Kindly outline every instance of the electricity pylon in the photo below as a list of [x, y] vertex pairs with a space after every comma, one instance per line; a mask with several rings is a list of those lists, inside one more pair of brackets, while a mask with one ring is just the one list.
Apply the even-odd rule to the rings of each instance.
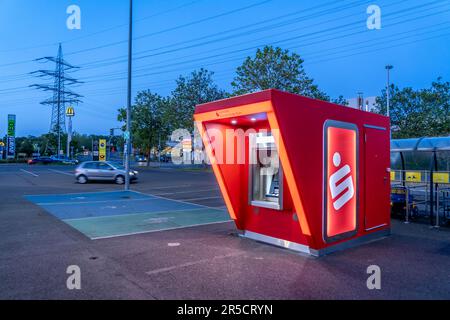
[[74, 78], [66, 75], [67, 72], [71, 72], [79, 69], [79, 67], [73, 66], [63, 59], [62, 47], [60, 43], [57, 57], [45, 57], [34, 60], [36, 61], [45, 63], [48, 62], [52, 62], [56, 64], [55, 71], [47, 70], [38, 70], [30, 73], [40, 78], [48, 78], [53, 79], [53, 84], [34, 84], [30, 86], [40, 90], [53, 92], [53, 96], [45, 101], [41, 102], [42, 105], [48, 105], [52, 106], [52, 110], [50, 132], [56, 132], [58, 136], [58, 147], [57, 154], [59, 159], [61, 148], [61, 134], [66, 132], [66, 124], [65, 120], [66, 106], [68, 104], [78, 104], [82, 102], [80, 99], [82, 96], [66, 88], [69, 86], [83, 83]]

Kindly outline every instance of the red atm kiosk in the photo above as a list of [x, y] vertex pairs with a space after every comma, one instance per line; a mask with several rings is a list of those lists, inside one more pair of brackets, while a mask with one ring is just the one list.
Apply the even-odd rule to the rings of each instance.
[[208, 156], [228, 210], [242, 236], [316, 256], [388, 235], [390, 231], [390, 124], [387, 117], [276, 90], [267, 90], [261, 92], [214, 102], [197, 106], [194, 117]]

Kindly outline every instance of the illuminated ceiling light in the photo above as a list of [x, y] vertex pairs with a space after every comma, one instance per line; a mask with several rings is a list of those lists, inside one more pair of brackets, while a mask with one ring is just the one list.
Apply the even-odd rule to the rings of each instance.
[[256, 122], [257, 120], [257, 119], [253, 117], [254, 118], [251, 118], [252, 123], [253, 122]]
[[232, 120], [231, 123], [232, 125], [236, 125], [238, 123], [237, 120]]

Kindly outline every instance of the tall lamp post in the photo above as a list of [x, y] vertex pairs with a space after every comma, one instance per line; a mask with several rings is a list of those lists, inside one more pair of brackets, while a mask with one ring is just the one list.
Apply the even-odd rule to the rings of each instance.
[[129, 29], [128, 52], [128, 85], [127, 104], [126, 127], [126, 131], [125, 135], [126, 141], [125, 164], [126, 173], [125, 182], [125, 191], [130, 190], [130, 166], [131, 144], [131, 107], [132, 91], [131, 93], [132, 85], [132, 54], [133, 20], [133, 0], [130, 0], [129, 23]]
[[73, 107], [68, 107], [66, 110], [66, 116], [68, 120], [67, 144], [67, 148], [66, 153], [67, 159], [69, 159], [71, 158], [70, 153], [70, 147], [72, 139], [72, 119], [75, 115], [75, 112]]
[[387, 71], [387, 88], [386, 92], [387, 100], [387, 117], [390, 117], [390, 70], [394, 69], [392, 65], [388, 65], [385, 67]]

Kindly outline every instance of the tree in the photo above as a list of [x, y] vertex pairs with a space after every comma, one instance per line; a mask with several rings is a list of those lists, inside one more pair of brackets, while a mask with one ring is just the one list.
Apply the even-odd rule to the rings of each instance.
[[[132, 107], [132, 114], [131, 131], [133, 139], [133, 145], [138, 148], [148, 156], [150, 160], [152, 150], [154, 147], [158, 147], [161, 139], [165, 139], [168, 134], [167, 128], [164, 124], [164, 115], [167, 104], [167, 100], [156, 94], [150, 93], [152, 92], [148, 90], [139, 92], [136, 98], [135, 103]], [[126, 109], [123, 108], [119, 110], [118, 120], [124, 122], [126, 119]]]
[[[450, 132], [450, 116], [449, 112], [450, 100], [450, 82], [444, 82], [438, 77], [437, 81], [433, 82], [430, 88], [415, 90], [409, 87], [401, 89], [394, 85], [390, 85], [390, 114], [392, 126], [398, 127], [397, 131], [392, 133], [394, 138], [405, 138], [429, 136], [437, 136], [448, 135]], [[381, 114], [386, 114], [387, 109], [386, 94], [386, 90], [383, 90], [381, 96], [377, 98], [375, 107], [377, 112]]]
[[432, 113], [433, 113], [435, 120], [433, 124], [433, 129], [436, 135], [450, 135], [450, 82], [443, 82], [440, 76], [437, 81], [433, 82], [431, 88], [427, 90], [425, 95], [424, 100], [430, 107]]
[[349, 104], [348, 100], [346, 100], [341, 94], [338, 98], [330, 100], [332, 101], [330, 102], [337, 104], [345, 106], [348, 106]]
[[313, 80], [307, 76], [303, 66], [304, 61], [298, 54], [289, 52], [278, 47], [267, 46], [262, 49], [258, 49], [254, 58], [247, 57], [243, 64], [237, 68], [235, 80], [231, 84], [234, 90], [232, 95], [240, 95], [268, 89], [277, 89], [313, 98], [329, 101], [331, 99], [315, 85]]
[[39, 151], [41, 155], [49, 155], [47, 156], [53, 155], [57, 155], [57, 148], [58, 142], [57, 144], [58, 139], [57, 134], [53, 132], [51, 132], [41, 136], [42, 142], [40, 146], [40, 151]]
[[213, 72], [210, 72], [202, 68], [198, 71], [194, 71], [187, 77], [180, 76], [176, 82], [176, 87], [171, 96], [165, 115], [165, 121], [172, 131], [180, 128], [192, 130], [193, 126], [193, 115], [196, 105], [205, 103], [225, 98], [228, 95], [216, 85], [213, 80]]
[[74, 153], [78, 153], [84, 150], [91, 150], [92, 148], [92, 144], [93, 140], [92, 136], [90, 136], [86, 134], [80, 134], [76, 132], [74, 132], [72, 136], [72, 141], [71, 143], [74, 149]]
[[24, 154], [28, 157], [32, 155], [34, 153], [34, 149], [33, 142], [38, 138], [31, 136], [27, 136], [29, 137], [17, 137], [15, 142], [16, 144], [16, 153], [19, 154]]

